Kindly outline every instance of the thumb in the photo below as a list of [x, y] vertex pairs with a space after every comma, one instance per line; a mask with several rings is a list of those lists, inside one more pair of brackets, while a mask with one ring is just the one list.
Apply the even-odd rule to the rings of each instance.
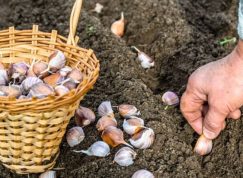
[[222, 125], [224, 124], [225, 119], [227, 115], [228, 114], [221, 113], [214, 109], [210, 108], [206, 115], [203, 124], [203, 134], [209, 139], [215, 139], [219, 134], [222, 129]]

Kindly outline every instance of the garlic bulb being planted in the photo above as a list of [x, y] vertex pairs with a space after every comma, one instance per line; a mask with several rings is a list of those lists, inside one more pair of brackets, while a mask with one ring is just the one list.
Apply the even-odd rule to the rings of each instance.
[[38, 83], [32, 86], [28, 95], [30, 97], [43, 98], [48, 96], [49, 95], [55, 95], [54, 89], [48, 85], [44, 83]]
[[41, 178], [56, 178], [56, 171], [47, 171], [43, 173], [38, 177]]
[[103, 131], [106, 127], [111, 126], [117, 127], [117, 122], [115, 118], [114, 119], [114, 115], [106, 115], [102, 117], [98, 120], [98, 121], [96, 125], [97, 130], [99, 131]]
[[109, 155], [110, 153], [110, 149], [108, 144], [102, 141], [98, 141], [94, 143], [87, 149], [89, 150], [85, 150], [75, 151], [74, 149], [74, 152], [81, 153], [79, 152], [84, 153], [90, 156], [105, 157]]
[[132, 178], [154, 178], [154, 176], [150, 171], [143, 169], [137, 171], [133, 174]]
[[126, 104], [122, 104], [118, 106], [118, 110], [120, 115], [125, 118], [128, 118], [132, 116], [136, 116], [140, 115], [140, 111], [133, 105]]
[[103, 131], [101, 136], [103, 140], [104, 141], [108, 144], [113, 147], [115, 147], [121, 144], [128, 145], [126, 146], [132, 147], [132, 146], [125, 142], [123, 132], [119, 129], [113, 126], [109, 126], [107, 127], [106, 127], [104, 131]]
[[197, 142], [195, 146], [194, 150], [197, 154], [202, 155], [200, 156], [206, 155], [210, 153], [212, 149], [212, 140], [207, 138], [202, 134], [197, 141]]
[[90, 109], [85, 107], [80, 106], [76, 111], [75, 114], [75, 121], [78, 126], [83, 127], [89, 125], [94, 122], [95, 122], [96, 117], [95, 116], [94, 112]]
[[122, 148], [115, 154], [114, 161], [115, 162], [121, 166], [128, 166], [133, 164], [134, 162], [132, 161], [136, 158], [136, 154], [137, 155], [135, 151], [129, 147], [124, 147]]
[[98, 108], [98, 113], [101, 117], [102, 116], [113, 114], [113, 112], [112, 108], [111, 103], [110, 101], [105, 101], [101, 103]]
[[118, 37], [122, 37], [124, 35], [125, 25], [124, 14], [122, 11], [121, 16], [121, 18], [113, 23], [111, 26], [111, 32], [117, 36]]
[[84, 131], [83, 131], [82, 127], [81, 127], [75, 126], [77, 127], [74, 127], [68, 130], [66, 137], [67, 141], [67, 142], [71, 148], [72, 147], [73, 147], [77, 145], [82, 142], [85, 137]]
[[144, 120], [140, 118], [133, 116], [131, 118], [127, 120], [128, 119], [124, 119], [123, 124], [123, 129], [127, 134], [131, 135], [135, 134], [140, 131], [140, 130], [144, 128]]
[[24, 92], [28, 93], [28, 92], [31, 88], [32, 86], [38, 83], [42, 83], [44, 82], [40, 79], [36, 77], [28, 77], [24, 80], [23, 81], [21, 84], [22, 89], [23, 87]]
[[174, 92], [168, 91], [164, 93], [162, 97], [162, 101], [167, 105], [170, 106], [174, 105], [178, 105], [179, 103], [179, 97]]
[[154, 131], [150, 128], [144, 128], [144, 129], [137, 133], [132, 136], [133, 137], [129, 139], [129, 142], [135, 147], [141, 149], [146, 149], [148, 148], [153, 144], [155, 137]]
[[146, 54], [145, 53], [141, 51], [137, 48], [134, 46], [132, 46], [133, 50], [134, 48], [138, 54], [138, 59], [141, 63], [141, 66], [146, 69], [150, 68], [154, 66], [154, 60]]

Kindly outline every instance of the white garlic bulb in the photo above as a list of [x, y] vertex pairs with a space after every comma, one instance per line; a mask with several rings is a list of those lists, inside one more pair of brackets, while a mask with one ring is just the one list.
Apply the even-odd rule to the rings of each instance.
[[149, 68], [153, 67], [154, 65], [154, 60], [146, 54], [143, 52], [139, 50], [139, 49], [134, 46], [131, 47], [136, 50], [138, 54], [138, 59], [141, 63], [141, 66], [146, 69]]
[[47, 171], [43, 173], [38, 177], [41, 178], [56, 178], [56, 171]]
[[132, 178], [154, 178], [154, 176], [150, 171], [143, 169], [137, 171], [133, 174]]
[[128, 119], [124, 119], [123, 124], [123, 129], [127, 134], [132, 135], [138, 132], [142, 129], [144, 128], [144, 120], [140, 118], [134, 116], [132, 117], [131, 118], [127, 120]]
[[82, 127], [77, 126], [75, 127], [74, 127], [68, 130], [66, 137], [67, 141], [67, 142], [71, 148], [72, 147], [73, 147], [77, 145], [83, 141], [85, 137], [84, 131], [83, 131]]
[[122, 104], [118, 106], [118, 110], [120, 115], [125, 118], [130, 118], [132, 116], [136, 116], [140, 115], [140, 111], [133, 105], [127, 104]]
[[105, 157], [109, 155], [110, 153], [110, 148], [108, 144], [102, 141], [98, 141], [94, 143], [88, 148], [88, 150], [73, 151], [78, 153], [80, 153], [78, 152], [84, 153], [90, 156]]
[[58, 50], [56, 51], [49, 57], [50, 61], [49, 60], [48, 68], [53, 72], [55, 72], [60, 69], [64, 67], [66, 62], [66, 60], [65, 55], [60, 51]]
[[211, 139], [206, 138], [203, 134], [202, 134], [197, 141], [195, 146], [194, 151], [198, 154], [202, 156], [205, 155], [209, 154], [211, 152], [213, 144]]
[[6, 85], [8, 82], [8, 75], [6, 70], [2, 69], [0, 69], [0, 85]]
[[37, 77], [28, 77], [24, 80], [23, 81], [21, 84], [22, 89], [23, 87], [24, 92], [28, 92], [31, 88], [32, 86], [38, 83], [43, 83], [43, 81]]
[[155, 135], [153, 129], [149, 128], [144, 128], [144, 129], [137, 133], [132, 136], [133, 137], [129, 139], [130, 143], [135, 147], [140, 149], [144, 149], [148, 148], [153, 144], [155, 137]]
[[70, 90], [66, 87], [62, 85], [59, 85], [55, 87], [55, 91], [58, 96], [61, 96], [67, 94]]
[[108, 115], [113, 114], [112, 105], [111, 107], [111, 102], [109, 101], [105, 101], [101, 103], [98, 108], [98, 113], [100, 116], [104, 116]]
[[114, 161], [121, 166], [128, 166], [133, 164], [134, 162], [132, 161], [136, 158], [136, 154], [137, 155], [135, 151], [129, 147], [124, 147], [122, 148], [115, 154]]

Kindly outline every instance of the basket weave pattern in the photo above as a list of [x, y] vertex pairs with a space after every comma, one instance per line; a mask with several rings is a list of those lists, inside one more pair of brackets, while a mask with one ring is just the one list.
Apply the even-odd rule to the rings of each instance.
[[[30, 64], [35, 60], [39, 60], [48, 62], [48, 58], [53, 51], [58, 50], [63, 51], [67, 59], [67, 65], [73, 68], [76, 67], [85, 75], [84, 79], [76, 89], [63, 96], [51, 96], [41, 99], [20, 99], [0, 97], [0, 161], [7, 167], [21, 174], [42, 172], [53, 167], [59, 152], [59, 147], [70, 119], [73, 115], [83, 97], [92, 87], [98, 78], [99, 70], [99, 63], [92, 50], [83, 49], [72, 44], [68, 44], [68, 39], [60, 35], [54, 30], [50, 33], [43, 32], [39, 31], [37, 25], [33, 25], [33, 30], [15, 30], [13, 26], [6, 30], [0, 31], [0, 60], [7, 68], [8, 64], [24, 61]], [[78, 39], [77, 37], [73, 40], [77, 43]]]

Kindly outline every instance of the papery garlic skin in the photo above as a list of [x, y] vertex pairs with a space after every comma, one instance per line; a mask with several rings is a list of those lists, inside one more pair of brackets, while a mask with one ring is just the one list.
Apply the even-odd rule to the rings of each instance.
[[77, 126], [75, 127], [74, 127], [68, 130], [66, 137], [67, 143], [68, 143], [70, 147], [73, 147], [77, 145], [83, 141], [85, 137], [84, 131], [83, 131], [82, 127]]
[[32, 86], [38, 83], [42, 83], [44, 82], [40, 79], [36, 77], [28, 77], [24, 80], [23, 81], [21, 84], [22, 89], [23, 87], [24, 92], [28, 92], [31, 88]]
[[48, 66], [52, 72], [55, 72], [60, 69], [64, 67], [65, 66], [66, 60], [64, 53], [58, 50], [53, 53], [52, 54], [49, 58], [50, 60]]
[[198, 154], [202, 156], [205, 155], [209, 154], [211, 152], [213, 144], [212, 145], [212, 140], [207, 138], [202, 134], [197, 141], [196, 145], [195, 146], [194, 151]]
[[43, 173], [38, 177], [41, 178], [56, 178], [56, 171], [47, 171]]
[[99, 131], [103, 131], [106, 127], [111, 126], [117, 127], [117, 122], [115, 118], [114, 119], [114, 115], [106, 115], [102, 117], [98, 120], [98, 121], [96, 125], [97, 130]]
[[137, 171], [133, 174], [132, 178], [155, 178], [153, 174], [151, 172], [144, 169], [142, 169]]
[[80, 106], [75, 112], [75, 121], [78, 126], [82, 127], [87, 126], [94, 122], [95, 122], [96, 117], [95, 116], [94, 112], [90, 109], [85, 107]]
[[98, 108], [98, 114], [101, 116], [109, 115], [113, 114], [112, 105], [111, 107], [111, 102], [109, 101], [105, 101], [101, 103]]
[[115, 162], [121, 166], [129, 166], [133, 164], [134, 162], [133, 160], [135, 159], [137, 154], [136, 153], [134, 150], [129, 147], [124, 147], [122, 148], [115, 154], [114, 161]]
[[171, 91], [169, 91], [165, 92], [162, 96], [162, 100], [165, 104], [170, 106], [174, 105], [178, 105], [179, 103], [179, 98], [176, 93], [175, 93]]
[[118, 110], [120, 115], [125, 118], [128, 118], [132, 116], [136, 116], [140, 115], [140, 111], [133, 105], [126, 104], [122, 104], [118, 106]]
[[98, 141], [94, 143], [87, 149], [89, 150], [74, 151], [77, 152], [81, 152], [86, 154], [90, 156], [105, 157], [109, 155], [110, 153], [110, 148], [108, 144], [102, 141]]
[[124, 13], [122, 11], [121, 16], [121, 18], [113, 23], [111, 26], [111, 32], [117, 36], [118, 37], [122, 37], [124, 35], [125, 27]]
[[55, 92], [58, 96], [62, 96], [68, 93], [70, 90], [66, 87], [62, 85], [57, 86], [55, 88]]
[[123, 124], [123, 129], [127, 134], [132, 135], [138, 132], [143, 128], [144, 128], [144, 120], [140, 118], [136, 117], [132, 116], [134, 117], [132, 117], [129, 119], [124, 119]]
[[0, 85], [6, 85], [8, 82], [9, 81], [7, 71], [3, 69], [0, 69]]
[[149, 128], [144, 128], [144, 129], [137, 133], [132, 136], [133, 137], [129, 139], [129, 142], [135, 147], [141, 149], [146, 149], [150, 147], [153, 143], [155, 138], [155, 135], [153, 129]]

